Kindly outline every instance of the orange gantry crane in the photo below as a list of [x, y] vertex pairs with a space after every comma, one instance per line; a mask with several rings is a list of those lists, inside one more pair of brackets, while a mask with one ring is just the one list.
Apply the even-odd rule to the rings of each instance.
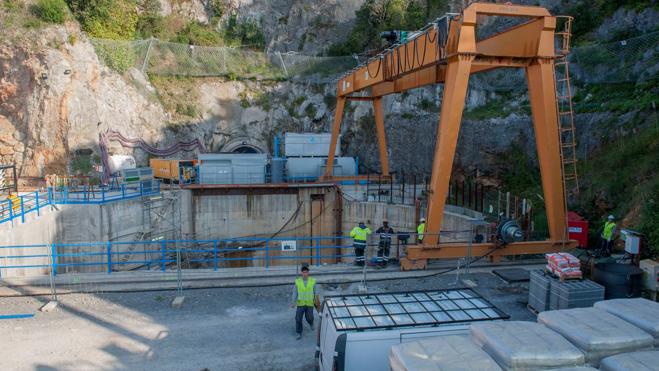
[[[472, 3], [459, 14], [449, 14], [430, 24], [406, 41], [397, 44], [349, 72], [339, 79], [337, 87], [337, 102], [330, 147], [334, 149], [340, 131], [343, 112], [347, 100], [373, 101], [374, 112], [382, 174], [389, 175], [382, 96], [441, 82], [444, 86], [431, 178], [427, 214], [426, 235], [422, 244], [408, 247], [407, 259], [419, 261], [422, 268], [428, 259], [489, 255], [494, 262], [505, 255], [535, 254], [559, 251], [563, 248], [576, 246], [576, 241], [568, 240], [566, 225], [566, 201], [554, 65], [558, 56], [555, 52], [555, 33], [557, 18], [543, 7], [485, 3]], [[467, 243], [440, 243], [440, 234], [444, 210], [470, 74], [493, 70], [499, 68], [525, 68], [549, 230], [549, 240], [513, 242], [507, 244], [489, 243], [472, 244], [469, 248]], [[488, 16], [523, 18], [527, 20], [500, 33], [478, 40], [476, 31], [478, 20]], [[324, 179], [332, 178], [332, 167], [327, 166]], [[330, 149], [327, 164], [333, 164], [334, 152]]]

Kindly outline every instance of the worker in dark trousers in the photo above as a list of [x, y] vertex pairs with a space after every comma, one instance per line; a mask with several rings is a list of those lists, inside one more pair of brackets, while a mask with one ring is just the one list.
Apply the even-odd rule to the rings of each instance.
[[355, 252], [356, 257], [355, 260], [355, 264], [359, 266], [363, 266], [365, 261], [364, 253], [367, 246], [367, 238], [372, 232], [366, 225], [362, 220], [359, 225], [351, 230], [350, 235], [353, 239], [353, 245]]
[[392, 237], [395, 233], [393, 229], [388, 225], [388, 220], [384, 219], [382, 222], [382, 226], [375, 231], [379, 236], [379, 246], [377, 255], [377, 259], [378, 265], [382, 267], [386, 267], [388, 263], [390, 254], [391, 240]]
[[301, 268], [301, 277], [296, 278], [293, 291], [291, 308], [296, 307], [296, 314], [295, 316], [297, 340], [300, 340], [302, 335], [303, 325], [302, 320], [304, 316], [312, 331], [314, 328], [314, 317], [313, 313], [317, 297], [315, 284], [316, 284], [315, 279], [309, 276], [309, 269], [306, 265]]
[[617, 226], [615, 222], [615, 218], [613, 215], [609, 215], [605, 223], [602, 228], [602, 232], [600, 236], [600, 250], [603, 255], [608, 256], [612, 253], [613, 249], [613, 243], [617, 230]]

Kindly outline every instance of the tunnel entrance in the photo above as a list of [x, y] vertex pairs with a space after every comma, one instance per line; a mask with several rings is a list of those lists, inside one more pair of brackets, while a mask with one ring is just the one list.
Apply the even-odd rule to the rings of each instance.
[[221, 152], [228, 153], [250, 154], [254, 154], [267, 153], [259, 144], [256, 144], [246, 138], [232, 140], [221, 148]]

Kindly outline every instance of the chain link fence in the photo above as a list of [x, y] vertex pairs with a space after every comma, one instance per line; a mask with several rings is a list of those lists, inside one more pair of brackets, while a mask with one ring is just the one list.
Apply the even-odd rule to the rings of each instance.
[[181, 76], [200, 77], [223, 76], [234, 78], [266, 80], [301, 80], [317, 82], [329, 82], [335, 79], [338, 74], [356, 66], [359, 62], [353, 57], [325, 57], [304, 55], [292, 52], [263, 52], [245, 48], [199, 46], [161, 41], [157, 39], [127, 41], [91, 39], [101, 61], [107, 66], [119, 72], [124, 72], [131, 68], [136, 68], [145, 73], [163, 76]]
[[[134, 67], [145, 73], [163, 76], [184, 76], [199, 77], [222, 76], [245, 79], [306, 81], [320, 83], [334, 81], [340, 74], [357, 66], [359, 62], [356, 56], [329, 57], [304, 55], [294, 52], [265, 52], [244, 48], [198, 46], [162, 41], [155, 39], [130, 41], [91, 39], [101, 61], [107, 66], [122, 73]], [[607, 43], [582, 46], [573, 48], [569, 58], [573, 75], [579, 82], [586, 83], [634, 82], [653, 79], [659, 71], [659, 31], [628, 39]], [[470, 81], [472, 85], [491, 90], [511, 90], [525, 88], [525, 77], [522, 69], [502, 69], [482, 74], [473, 75]]]

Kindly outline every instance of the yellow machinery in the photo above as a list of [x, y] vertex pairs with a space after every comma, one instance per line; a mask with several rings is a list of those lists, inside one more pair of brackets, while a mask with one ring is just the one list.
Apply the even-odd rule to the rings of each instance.
[[[338, 81], [336, 110], [330, 147], [334, 149], [339, 132], [346, 100], [373, 101], [382, 175], [389, 175], [382, 104], [382, 96], [441, 82], [444, 86], [433, 164], [427, 215], [426, 235], [422, 244], [408, 247], [408, 259], [417, 261], [416, 267], [423, 267], [428, 259], [465, 257], [468, 252], [466, 243], [440, 243], [439, 237], [452, 167], [470, 74], [501, 68], [524, 68], [526, 73], [549, 230], [549, 240], [514, 242], [503, 245], [492, 243], [472, 244], [470, 253], [474, 256], [489, 255], [494, 262], [505, 255], [534, 254], [559, 251], [562, 247], [576, 247], [576, 241], [568, 240], [566, 228], [566, 201], [563, 152], [556, 90], [555, 61], [569, 51], [569, 27], [572, 18], [566, 17], [567, 32], [555, 32], [557, 19], [542, 7], [486, 3], [473, 3], [460, 14], [448, 15], [431, 24], [410, 40], [388, 49], [345, 75]], [[522, 17], [528, 21], [481, 40], [477, 39], [476, 31], [477, 21], [486, 16]], [[555, 36], [563, 36], [562, 55], [555, 54]], [[332, 170], [329, 166], [324, 175], [325, 179], [332, 178]], [[329, 151], [327, 164], [333, 163], [334, 151]]]

